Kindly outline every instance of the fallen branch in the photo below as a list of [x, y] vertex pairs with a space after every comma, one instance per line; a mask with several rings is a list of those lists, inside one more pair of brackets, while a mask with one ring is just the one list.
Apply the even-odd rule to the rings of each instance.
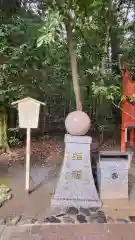
[[118, 108], [124, 113], [131, 117], [131, 118], [135, 120], [135, 116], [134, 118], [132, 115], [127, 112], [123, 111], [123, 109], [119, 106], [120, 102], [118, 105], [113, 102], [112, 103], [113, 105]]

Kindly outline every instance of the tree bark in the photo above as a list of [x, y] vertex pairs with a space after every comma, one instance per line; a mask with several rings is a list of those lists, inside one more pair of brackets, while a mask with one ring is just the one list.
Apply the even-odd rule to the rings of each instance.
[[7, 127], [8, 129], [7, 124], [7, 114], [5, 110], [6, 109], [1, 109], [0, 112], [0, 148], [2, 151], [3, 152], [9, 152], [8, 140], [7, 133]]
[[[109, 0], [108, 12], [108, 16], [109, 34], [110, 38], [111, 56], [112, 68], [112, 72], [114, 75], [118, 75], [121, 74], [119, 59], [120, 48], [119, 33], [117, 27], [117, 13], [118, 9], [116, 9], [114, 5], [112, 0]], [[112, 113], [115, 119], [116, 123], [120, 122], [121, 120], [121, 112], [117, 108], [112, 105]]]
[[65, 25], [67, 36], [67, 42], [69, 53], [71, 65], [72, 75], [73, 87], [75, 95], [76, 105], [76, 110], [82, 111], [82, 106], [81, 95], [80, 91], [79, 80], [77, 68], [77, 59], [74, 46], [73, 45], [73, 24], [74, 20], [71, 15], [70, 12], [71, 7], [72, 9], [72, 1], [70, 0], [68, 2], [68, 9], [66, 13], [65, 12], [65, 11], [59, 0], [56, 0], [57, 6], [61, 15], [62, 17], [63, 15], [63, 20]]
[[120, 74], [119, 63], [119, 59], [120, 47], [120, 43], [118, 34], [117, 23], [117, 17], [115, 12], [115, 8], [114, 10], [112, 5], [109, 7], [111, 8], [109, 12], [110, 12], [110, 35], [111, 43], [112, 59], [112, 69], [113, 73], [118, 74]]
[[65, 25], [67, 34], [67, 39], [68, 47], [70, 58], [72, 74], [73, 87], [75, 95], [76, 105], [76, 110], [81, 111], [82, 111], [81, 92], [80, 94], [80, 91], [79, 80], [77, 66], [77, 59], [75, 51], [73, 44], [72, 28], [71, 24], [70, 19], [66, 19], [65, 21]]

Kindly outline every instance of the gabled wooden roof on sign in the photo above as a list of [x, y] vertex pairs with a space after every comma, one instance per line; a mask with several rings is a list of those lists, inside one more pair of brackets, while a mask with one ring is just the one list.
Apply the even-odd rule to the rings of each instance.
[[32, 100], [32, 101], [40, 104], [45, 106], [46, 104], [42, 102], [30, 97], [26, 97], [26, 98], [21, 99], [11, 103], [12, 105], [16, 105], [23, 102], [28, 102], [26, 101]]

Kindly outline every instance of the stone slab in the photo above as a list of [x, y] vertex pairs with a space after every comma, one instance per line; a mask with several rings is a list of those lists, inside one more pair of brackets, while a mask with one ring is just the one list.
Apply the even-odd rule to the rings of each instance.
[[[117, 156], [115, 157], [119, 156], [120, 157], [124, 157], [125, 159], [126, 161], [127, 159], [127, 168], [129, 169], [131, 165], [132, 160], [134, 152], [129, 150], [125, 152], [121, 152], [117, 150], [113, 150], [109, 151], [100, 151], [100, 157], [101, 155], [104, 156], [113, 156], [113, 157]], [[114, 159], [115, 161], [115, 158]]]
[[119, 239], [126, 240], [134, 240], [135, 238], [135, 224], [103, 224], [78, 224], [72, 225], [68, 224], [63, 226], [59, 225], [37, 225], [26, 227], [17, 227], [13, 229], [8, 227], [4, 230], [4, 235], [2, 236], [6, 238], [0, 238], [0, 240], [37, 240], [35, 239], [42, 240], [70, 240], [89, 240], [90, 238], [93, 240], [121, 240]]
[[7, 226], [5, 227], [3, 232], [0, 238], [0, 240], [27, 240], [25, 239], [29, 240], [33, 240], [33, 238], [31, 236], [31, 228], [28, 224], [27, 226], [16, 226], [18, 227], [12, 226]]

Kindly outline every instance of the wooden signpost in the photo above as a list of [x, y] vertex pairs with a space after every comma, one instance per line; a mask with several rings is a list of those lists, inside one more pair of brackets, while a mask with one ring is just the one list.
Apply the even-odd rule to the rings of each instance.
[[29, 97], [22, 99], [15, 102], [12, 102], [12, 105], [17, 105], [18, 109], [19, 121], [19, 127], [21, 128], [25, 128], [27, 129], [26, 148], [26, 173], [25, 188], [28, 193], [30, 189], [30, 155], [31, 150], [30, 149], [31, 131], [32, 128], [38, 128], [39, 113], [40, 109], [40, 105], [46, 105], [45, 103], [41, 102]]

